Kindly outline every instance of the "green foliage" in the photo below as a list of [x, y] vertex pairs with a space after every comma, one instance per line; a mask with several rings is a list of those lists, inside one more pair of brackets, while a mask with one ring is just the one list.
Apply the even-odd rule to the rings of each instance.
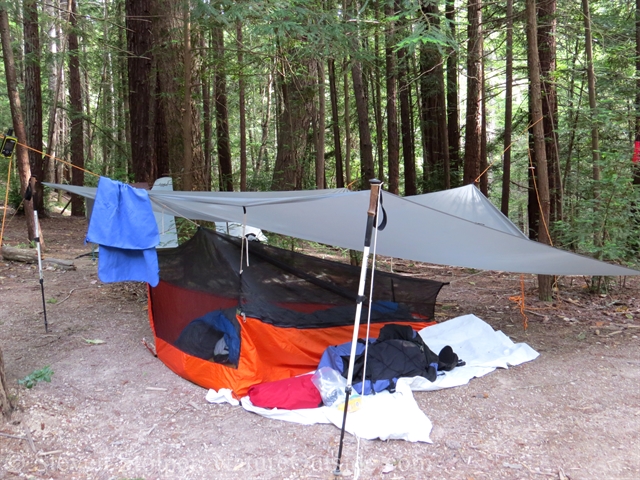
[[[21, 189], [19, 181], [14, 180], [11, 185], [9, 192], [8, 201], [9, 205], [15, 209], [19, 212], [23, 212], [24, 210], [22, 205], [23, 201], [23, 198], [21, 193]], [[4, 201], [4, 198], [1, 200]]]
[[189, 240], [196, 233], [198, 226], [192, 222], [186, 219], [180, 217], [176, 217], [176, 226], [178, 238], [178, 243], [182, 244]]
[[46, 366], [41, 369], [36, 370], [22, 379], [18, 381], [19, 384], [24, 386], [29, 389], [33, 388], [37, 383], [43, 381], [47, 382], [51, 382], [51, 378], [54, 373], [50, 366]]

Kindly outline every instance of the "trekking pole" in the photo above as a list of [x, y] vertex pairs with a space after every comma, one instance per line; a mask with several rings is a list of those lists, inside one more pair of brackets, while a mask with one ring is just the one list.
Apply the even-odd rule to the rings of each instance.
[[42, 301], [43, 306], [44, 318], [45, 332], [48, 333], [48, 327], [45, 298], [44, 287], [43, 271], [42, 267], [41, 248], [39, 235], [38, 212], [34, 207], [35, 234], [35, 239], [38, 257], [39, 281], [41, 287]]
[[345, 397], [343, 417], [341, 429], [337, 463], [333, 476], [340, 476], [341, 472], [340, 468], [348, 409], [348, 405], [351, 392], [356, 351], [360, 322], [360, 318], [362, 310], [362, 305], [365, 299], [364, 294], [372, 234], [374, 223], [377, 217], [382, 182], [377, 179], [370, 179], [370, 201], [368, 210], [362, 262], [358, 292], [354, 325], [347, 379], [347, 384], [345, 388]]

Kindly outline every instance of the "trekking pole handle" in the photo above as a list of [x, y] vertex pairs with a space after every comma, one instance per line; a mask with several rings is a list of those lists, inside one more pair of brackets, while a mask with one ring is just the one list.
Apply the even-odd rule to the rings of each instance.
[[369, 207], [367, 212], [369, 216], [375, 216], [377, 213], [378, 201], [380, 190], [383, 183], [379, 180], [374, 178], [370, 180], [370, 200]]

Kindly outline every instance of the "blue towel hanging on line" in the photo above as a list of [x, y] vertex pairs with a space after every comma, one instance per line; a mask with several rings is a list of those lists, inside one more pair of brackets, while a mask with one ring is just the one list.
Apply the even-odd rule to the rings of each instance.
[[86, 241], [100, 244], [98, 276], [104, 283], [123, 281], [144, 281], [155, 287], [159, 281], [159, 271], [157, 255], [155, 248], [160, 240], [157, 225], [147, 191], [105, 178], [100, 178], [87, 234]]

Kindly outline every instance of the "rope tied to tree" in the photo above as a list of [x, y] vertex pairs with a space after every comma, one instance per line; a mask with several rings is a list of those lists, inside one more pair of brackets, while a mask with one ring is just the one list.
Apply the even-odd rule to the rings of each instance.
[[518, 305], [521, 314], [523, 318], [523, 326], [526, 331], [528, 327], [528, 318], [525, 312], [525, 297], [524, 280], [524, 276], [522, 273], [520, 282], [521, 284], [521, 294], [516, 296], [509, 297], [509, 300], [514, 302]]

